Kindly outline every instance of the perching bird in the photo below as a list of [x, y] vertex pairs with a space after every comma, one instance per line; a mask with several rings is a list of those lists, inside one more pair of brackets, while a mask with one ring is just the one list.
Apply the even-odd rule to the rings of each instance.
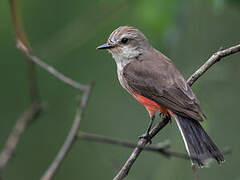
[[203, 117], [206, 117], [200, 107], [199, 102], [189, 85], [187, 84], [182, 75], [176, 68], [170, 59], [154, 48], [153, 48], [144, 34], [134, 27], [122, 26], [112, 32], [107, 42], [96, 49], [107, 49], [112, 55], [116, 62], [117, 66], [118, 79], [123, 88], [127, 90], [137, 101], [145, 107], [149, 114], [151, 120], [146, 133], [140, 136], [149, 140], [149, 135], [155, 115], [155, 113], [159, 111], [166, 116], [170, 116], [175, 119], [184, 141], [186, 149], [193, 164], [196, 164], [200, 167], [206, 165], [208, 159], [216, 159], [218, 163], [224, 162], [224, 158], [222, 154], [198, 122], [203, 121]]

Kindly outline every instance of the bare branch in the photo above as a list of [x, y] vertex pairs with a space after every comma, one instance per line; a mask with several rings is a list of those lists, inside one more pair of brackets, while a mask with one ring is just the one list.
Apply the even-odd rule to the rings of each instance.
[[[190, 77], [187, 82], [190, 86], [200, 77], [214, 64], [222, 59], [222, 58], [240, 51], [240, 45], [236, 45], [227, 49], [219, 51], [213, 55]], [[126, 162], [118, 173], [114, 178], [114, 180], [121, 180], [125, 178], [130, 170], [135, 161], [143, 149], [144, 148], [140, 148], [136, 147]], [[156, 125], [153, 129], [157, 133], [169, 122], [165, 119], [160, 124]], [[147, 141], [144, 139], [140, 139], [138, 142], [138, 146], [144, 147], [145, 145], [146, 147]], [[156, 134], [152, 135], [152, 130], [150, 134], [151, 140]]]
[[[139, 156], [143, 149], [147, 144], [147, 140], [142, 138], [138, 141], [137, 145], [141, 147], [142, 148], [137, 147], [135, 148], [130, 156], [116, 176], [115, 175], [114, 180], [120, 180], [126, 177], [129, 171], [136, 160], [138, 156]], [[168, 124], [169, 120], [169, 119], [166, 115], [161, 122], [154, 127], [152, 129], [149, 134], [149, 135], [151, 139], [164, 127]]]
[[28, 69], [27, 76], [29, 84], [29, 92], [32, 104], [33, 103], [40, 103], [40, 97], [37, 83], [37, 79], [36, 74], [35, 65], [32, 61], [28, 61]]
[[[28, 58], [28, 59], [37, 64], [48, 72], [54, 76], [58, 79], [67, 84], [77, 89], [79, 89], [83, 91], [87, 90], [89, 88], [87, 86], [79, 83], [67, 77], [58, 71], [53, 67], [49, 65], [43, 61], [39, 58], [31, 54], [31, 47], [29, 42], [28, 41], [27, 37], [26, 37], [22, 27], [21, 18], [20, 18], [16, 4], [16, 0], [9, 0], [10, 3], [12, 18], [13, 23], [16, 34], [17, 42], [17, 48], [21, 50]], [[33, 81], [36, 82], [36, 81], [37, 80]]]
[[59, 151], [56, 157], [44, 174], [41, 178], [41, 180], [50, 180], [53, 176], [63, 160], [66, 156], [76, 139], [77, 134], [79, 129], [81, 118], [82, 120], [83, 113], [87, 103], [91, 89], [91, 86], [88, 86], [88, 88], [84, 93], [82, 98], [80, 102], [79, 108], [77, 110], [73, 124], [71, 129], [65, 141], [65, 142]]
[[37, 104], [32, 104], [29, 109], [26, 110], [17, 121], [8, 138], [4, 148], [0, 155], [0, 170], [2, 170], [6, 165], [8, 161], [12, 156], [17, 145], [19, 141], [19, 139], [21, 135], [24, 131], [28, 125], [30, 121], [31, 121], [36, 118], [36, 117], [41, 110], [41, 108], [40, 104], [36, 103]]
[[158, 145], [153, 145], [145, 147], [143, 146], [139, 146], [135, 143], [133, 143], [126, 141], [115, 139], [98, 135], [94, 134], [87, 133], [83, 132], [79, 132], [77, 136], [77, 137], [82, 139], [94, 141], [98, 142], [111, 144], [118, 145], [123, 147], [132, 148], [136, 148], [136, 147], [140, 148], [144, 148], [144, 150], [148, 151], [155, 152], [159, 153], [167, 157], [169, 157], [169, 156], [168, 152], [165, 152], [166, 149], [170, 147], [169, 143], [162, 143]]
[[[158, 153], [165, 156], [167, 158], [173, 157], [188, 160], [193, 159], [191, 160], [198, 158], [196, 157], [188, 157], [190, 156], [184, 153], [175, 152], [167, 150], [170, 146], [169, 142], [166, 142], [160, 143], [156, 145], [142, 146], [137, 145], [139, 144], [129, 142], [129, 141], [120, 140], [107, 137], [95, 134], [88, 133], [84, 132], [79, 132], [77, 136], [77, 138], [103, 143], [111, 144], [129, 148], [137, 148], [135, 147], [141, 148], [145, 151], [153, 152]], [[222, 152], [223, 154], [227, 154], [231, 153], [231, 149], [227, 147], [226, 146]]]
[[19, 10], [17, 5], [17, 1], [15, 0], [9, 0], [11, 13], [12, 23], [13, 24], [17, 39], [17, 41], [19, 41], [25, 46], [26, 50], [26, 51], [30, 51], [30, 44], [25, 34], [22, 26], [22, 22], [20, 16]]
[[28, 53], [27, 53], [28, 51], [23, 51], [24, 49], [24, 47], [20, 48], [18, 49], [20, 49], [24, 52], [25, 52], [26, 56], [32, 61], [37, 64], [45, 70], [66, 84], [67, 84], [73, 87], [82, 91], [86, 91], [88, 88], [88, 86], [86, 85], [80, 84], [80, 83], [75, 81], [68, 77], [58, 71], [53, 67], [44, 62], [40, 59], [39, 58]]
[[[15, 0], [9, 0], [13, 24], [16, 35], [17, 47], [20, 50], [28, 57], [29, 61], [29, 74], [30, 95], [34, 106], [36, 104], [40, 106], [38, 102], [39, 102], [39, 98], [36, 79], [35, 74], [34, 63], [38, 65], [54, 76], [58, 79], [67, 84], [84, 92], [84, 93], [76, 113], [74, 122], [65, 142], [57, 155], [55, 159], [43, 176], [42, 179], [46, 180], [51, 178], [54, 174], [64, 158], [74, 142], [77, 133], [84, 109], [88, 100], [89, 95], [91, 86], [81, 84], [69, 78], [58, 71], [53, 67], [49, 65], [36, 56], [32, 55], [31, 48], [30, 44], [24, 32], [18, 10], [16, 5], [17, 1]], [[3, 168], [6, 164], [6, 163], [11, 156], [15, 148], [19, 138], [20, 134], [22, 133], [30, 119], [34, 118], [34, 115], [27, 111], [24, 113], [24, 118], [20, 120], [16, 125], [17, 128], [11, 134], [8, 142], [2, 154], [2, 158]]]
[[[37, 85], [37, 81], [35, 67], [33, 63], [34, 62], [28, 61], [28, 71], [27, 75], [29, 86], [29, 92], [31, 100], [32, 105], [20, 116], [16, 122], [16, 123], [8, 137], [7, 141], [0, 155], [0, 170], [2, 170], [7, 164], [9, 160], [12, 156], [16, 148], [19, 141], [21, 135], [27, 127], [30, 122], [31, 121], [36, 118], [37, 114], [41, 111], [40, 99]], [[18, 12], [18, 8], [15, 0], [10, 0], [10, 6], [12, 21], [16, 35], [17, 39], [17, 45], [19, 40], [24, 43], [27, 48], [30, 49], [30, 45], [24, 33], [22, 26], [21, 19]]]
[[240, 44], [236, 45], [224, 50], [221, 50], [215, 53], [200, 67], [196, 72], [191, 75], [187, 81], [187, 82], [190, 86], [200, 77], [213, 65], [217, 62], [221, 60], [223, 58], [232, 54], [236, 53], [240, 51]]
[[[31, 48], [30, 44], [25, 34], [23, 29], [20, 15], [16, 0], [9, 0], [11, 13], [13, 27], [14, 27], [15, 32], [17, 40], [17, 45], [18, 45], [20, 41], [24, 46], [26, 51], [29, 53]], [[30, 96], [32, 103], [38, 102], [40, 101], [38, 89], [37, 85], [37, 81], [35, 67], [33, 63], [34, 62], [28, 61], [28, 78], [29, 84]]]

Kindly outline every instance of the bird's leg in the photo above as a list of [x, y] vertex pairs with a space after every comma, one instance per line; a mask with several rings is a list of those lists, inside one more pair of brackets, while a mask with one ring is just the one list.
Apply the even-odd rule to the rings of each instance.
[[148, 126], [147, 130], [143, 135], [139, 136], [139, 138], [143, 138], [147, 140], [151, 145], [152, 142], [150, 136], [149, 138], [149, 133], [153, 124], [155, 117], [155, 115], [151, 116], [149, 125]]
[[164, 113], [159, 112], [159, 117], [161, 118], [163, 114]]
[[172, 123], [172, 119], [170, 115], [171, 114], [164, 114], [162, 117], [162, 119], [168, 121], [168, 123], [172, 124], [170, 123]]
[[172, 123], [172, 120], [170, 115], [168, 114], [166, 115], [160, 112], [159, 115], [160, 118], [169, 120], [170, 124]]
[[172, 123], [172, 119], [170, 115], [168, 114], [164, 115], [163, 114], [162, 118], [168, 120], [170, 124]]

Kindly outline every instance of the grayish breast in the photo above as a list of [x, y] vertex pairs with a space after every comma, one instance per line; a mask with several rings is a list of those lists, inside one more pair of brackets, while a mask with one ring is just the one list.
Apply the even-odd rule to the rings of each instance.
[[121, 58], [123, 57], [116, 54], [112, 54], [117, 66], [117, 72], [119, 81], [122, 87], [130, 93], [130, 88], [125, 80], [123, 76], [124, 67], [132, 61], [134, 59], [123, 59]]

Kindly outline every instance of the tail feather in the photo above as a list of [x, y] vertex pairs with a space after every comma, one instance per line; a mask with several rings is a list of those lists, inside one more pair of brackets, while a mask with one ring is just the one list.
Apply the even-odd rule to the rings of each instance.
[[216, 159], [218, 163], [224, 162], [224, 158], [222, 154], [217, 147], [210, 138], [201, 126], [199, 122], [198, 121], [191, 118], [187, 118], [182, 116], [176, 115], [176, 121], [184, 141], [186, 149], [193, 164], [195, 164], [199, 166], [200, 167], [206, 166], [209, 159]]

